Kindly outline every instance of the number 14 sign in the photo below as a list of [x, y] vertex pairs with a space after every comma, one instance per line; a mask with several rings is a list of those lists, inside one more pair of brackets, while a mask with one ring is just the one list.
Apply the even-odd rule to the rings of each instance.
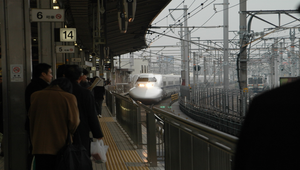
[[76, 28], [60, 28], [60, 41], [67, 42], [75, 42], [77, 37], [76, 36]]

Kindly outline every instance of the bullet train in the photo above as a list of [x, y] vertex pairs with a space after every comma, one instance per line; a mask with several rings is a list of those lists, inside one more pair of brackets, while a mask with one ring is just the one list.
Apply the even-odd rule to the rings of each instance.
[[133, 87], [129, 91], [129, 95], [133, 100], [142, 102], [144, 104], [154, 104], [159, 102], [163, 99], [169, 97], [173, 94], [178, 93], [180, 90], [181, 76], [179, 75], [165, 75], [149, 73], [142, 73], [137, 75], [133, 75], [131, 81]]

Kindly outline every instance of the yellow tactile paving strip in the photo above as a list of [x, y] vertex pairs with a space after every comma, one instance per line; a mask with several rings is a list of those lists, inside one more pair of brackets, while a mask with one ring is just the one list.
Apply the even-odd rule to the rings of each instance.
[[138, 167], [130, 166], [129, 165], [128, 170], [149, 170], [149, 168], [147, 167]]
[[106, 124], [106, 122], [115, 122], [115, 120], [111, 117], [101, 117], [103, 118], [99, 118], [99, 120], [103, 133], [105, 137], [103, 138], [104, 144], [109, 146], [106, 156], [107, 156], [107, 160], [106, 165], [107, 170], [149, 170], [149, 168], [147, 167], [133, 166], [126, 166], [125, 162], [143, 162], [142, 160], [136, 151], [132, 150], [127, 150], [121, 151], [118, 149], [116, 144]]
[[122, 150], [120, 151], [126, 163], [127, 162], [140, 162], [142, 163], [143, 161], [135, 150]]

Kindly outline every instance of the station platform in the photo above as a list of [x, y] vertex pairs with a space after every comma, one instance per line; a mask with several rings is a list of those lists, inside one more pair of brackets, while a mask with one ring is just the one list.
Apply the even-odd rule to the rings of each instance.
[[[105, 163], [97, 164], [93, 162], [93, 170], [164, 170], [164, 162], [158, 162], [158, 167], [150, 167], [147, 158], [147, 152], [146, 145], [143, 146], [143, 149], [136, 149], [136, 146], [134, 146], [129, 137], [117, 122], [114, 116], [112, 116], [105, 103], [103, 103], [102, 110], [102, 118], [98, 118], [104, 135], [104, 139], [103, 137], [104, 144], [109, 146], [106, 156], [107, 156], [107, 162]], [[0, 170], [4, 170], [4, 157], [0, 157]], [[145, 128], [142, 128], [143, 134], [143, 143], [146, 143], [146, 137], [147, 133]]]
[[[129, 137], [116, 121], [115, 117], [112, 117], [108, 109], [104, 103], [102, 107], [102, 118], [99, 118], [100, 123], [102, 130], [104, 134], [104, 144], [109, 146], [107, 154], [107, 162], [104, 164], [99, 164], [93, 163], [93, 169], [96, 170], [164, 170], [164, 166], [163, 162], [158, 162], [158, 167], [150, 167], [148, 163], [147, 157], [147, 152], [146, 145], [143, 146], [143, 149], [136, 149], [136, 146], [134, 146]], [[146, 129], [142, 128], [143, 132], [143, 143], [147, 143], [144, 139], [146, 139]]]

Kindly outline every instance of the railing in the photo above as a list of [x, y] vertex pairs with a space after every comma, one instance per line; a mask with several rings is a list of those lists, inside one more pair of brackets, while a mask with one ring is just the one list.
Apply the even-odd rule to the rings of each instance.
[[[112, 91], [106, 94], [111, 101], [107, 101], [107, 105], [110, 105], [109, 108], [116, 113], [117, 120], [129, 135], [134, 142], [138, 147], [144, 144], [147, 146], [147, 157], [149, 164], [153, 167], [157, 166], [157, 160], [164, 160], [166, 170], [204, 169], [212, 170], [219, 169], [230, 170], [232, 167], [234, 150], [237, 138], [204, 125], [194, 123], [177, 116], [170, 112], [167, 112], [156, 107], [150, 108], [144, 105], [130, 100]], [[133, 127], [139, 129], [139, 127], [146, 128], [147, 134], [146, 143], [142, 143], [143, 139], [139, 139], [143, 132], [140, 130], [132, 130]], [[146, 127], [141, 120], [141, 109], [145, 109], [146, 117]], [[117, 109], [113, 109], [114, 106]]]
[[186, 87], [181, 87], [181, 97], [179, 101], [181, 111], [192, 118], [211, 127], [215, 128], [221, 131], [237, 136], [239, 133], [247, 108], [252, 99], [255, 94], [251, 91], [241, 91], [234, 89], [229, 89], [229, 90], [209, 88], [203, 89], [199, 88], [195, 90], [192, 90]]

